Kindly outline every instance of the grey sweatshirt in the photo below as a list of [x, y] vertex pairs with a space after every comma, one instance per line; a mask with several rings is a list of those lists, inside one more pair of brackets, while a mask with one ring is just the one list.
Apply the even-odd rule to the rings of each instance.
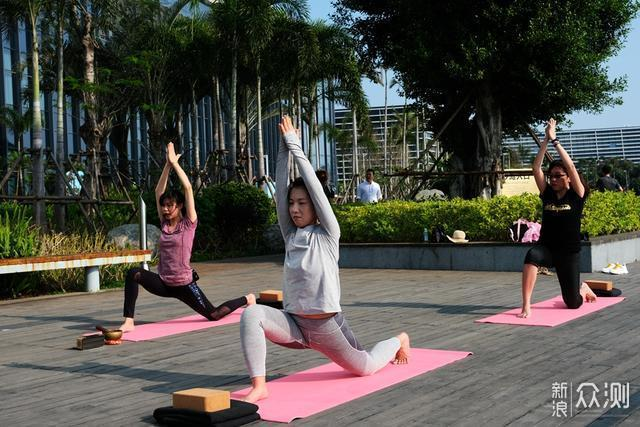
[[[302, 150], [299, 139], [294, 132], [288, 132], [281, 140], [278, 155], [276, 181], [276, 196], [278, 220], [284, 240], [286, 253], [284, 265], [283, 292], [284, 311], [295, 314], [313, 314], [341, 312], [340, 301], [340, 284], [338, 267], [340, 228], [332, 209], [313, 168]], [[289, 170], [289, 155], [290, 153], [304, 181], [320, 223], [302, 228], [296, 227], [289, 214], [288, 185], [290, 181]]]

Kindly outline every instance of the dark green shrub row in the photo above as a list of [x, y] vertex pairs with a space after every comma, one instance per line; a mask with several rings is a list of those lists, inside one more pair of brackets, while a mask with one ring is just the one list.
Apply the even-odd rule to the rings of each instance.
[[[436, 226], [441, 225], [449, 236], [455, 229], [464, 230], [469, 238], [476, 241], [505, 241], [507, 237], [507, 227], [520, 217], [533, 221], [541, 221], [541, 201], [537, 195], [526, 194], [512, 197], [500, 196], [488, 200], [482, 199], [415, 202], [393, 201], [370, 205], [348, 205], [336, 207], [336, 212], [341, 228], [342, 242], [421, 242], [425, 226], [430, 231]], [[604, 193], [594, 192], [587, 198], [582, 225], [582, 231], [594, 236], [640, 230], [640, 197], [630, 192], [621, 193], [611, 192]]]
[[[212, 186], [205, 189], [197, 195], [195, 200], [199, 223], [195, 238], [193, 259], [212, 259], [226, 257], [260, 254], [264, 251], [263, 233], [266, 227], [275, 221], [275, 210], [270, 200], [264, 193], [254, 186], [236, 182], [231, 182], [223, 184]], [[147, 206], [147, 222], [159, 226], [160, 222], [157, 213], [154, 194], [150, 193], [143, 195]]]
[[236, 182], [230, 182], [225, 184], [208, 187], [196, 198], [196, 205], [199, 221], [195, 244], [196, 250], [209, 259], [213, 258], [259, 254], [264, 252], [263, 232], [273, 220], [274, 209], [269, 198], [259, 189], [253, 186]]

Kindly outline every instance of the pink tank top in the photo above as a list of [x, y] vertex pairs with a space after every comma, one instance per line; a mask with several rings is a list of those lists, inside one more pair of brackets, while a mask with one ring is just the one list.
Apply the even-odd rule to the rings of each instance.
[[158, 273], [167, 286], [178, 286], [187, 285], [192, 282], [192, 269], [190, 265], [190, 260], [197, 222], [191, 222], [189, 218], [185, 216], [177, 225], [173, 232], [168, 232], [169, 222], [164, 220], [161, 226], [161, 236], [159, 240], [159, 256]]

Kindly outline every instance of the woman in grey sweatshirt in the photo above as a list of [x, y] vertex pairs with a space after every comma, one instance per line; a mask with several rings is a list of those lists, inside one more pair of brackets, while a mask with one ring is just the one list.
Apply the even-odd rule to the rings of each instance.
[[[290, 117], [284, 116], [279, 126], [283, 136], [280, 144], [277, 163], [276, 194], [278, 220], [285, 243], [285, 254], [283, 285], [283, 311], [264, 305], [252, 305], [243, 312], [240, 328], [242, 349], [252, 382], [252, 389], [244, 399], [250, 403], [268, 397], [266, 382], [266, 338], [274, 343], [288, 348], [317, 350], [346, 370], [356, 375], [371, 375], [392, 361], [397, 364], [408, 363], [410, 345], [408, 335], [404, 333], [378, 343], [369, 351], [365, 351], [359, 344], [342, 313], [340, 305], [340, 286], [338, 266], [340, 228], [331, 206], [309, 161], [305, 156]], [[289, 160], [290, 154], [302, 176], [289, 184]]]

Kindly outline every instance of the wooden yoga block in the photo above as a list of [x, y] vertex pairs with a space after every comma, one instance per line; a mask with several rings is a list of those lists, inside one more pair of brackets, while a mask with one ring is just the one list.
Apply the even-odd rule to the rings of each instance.
[[595, 289], [610, 291], [613, 289], [613, 285], [612, 281], [600, 280], [586, 280], [585, 282], [592, 290]]
[[273, 302], [283, 301], [283, 295], [282, 291], [278, 290], [268, 290], [260, 292], [260, 300], [262, 301]]
[[173, 393], [173, 407], [208, 412], [213, 412], [230, 408], [230, 391], [201, 388], [194, 388], [178, 391]]
[[96, 334], [81, 336], [76, 339], [76, 348], [80, 350], [86, 350], [101, 347], [105, 344], [104, 336], [101, 332], [100, 334]]

